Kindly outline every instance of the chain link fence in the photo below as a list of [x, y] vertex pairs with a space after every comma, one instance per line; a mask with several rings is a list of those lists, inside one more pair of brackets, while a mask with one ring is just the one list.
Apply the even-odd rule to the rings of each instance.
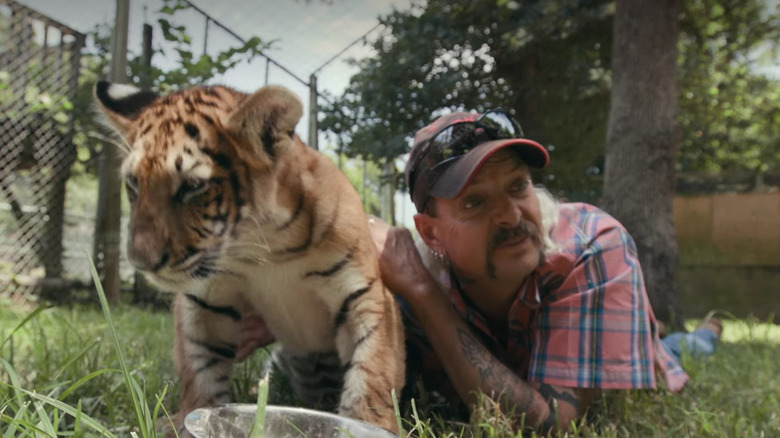
[[[64, 207], [67, 182], [71, 167], [76, 158], [76, 149], [72, 142], [74, 125], [72, 104], [78, 83], [80, 56], [85, 40], [84, 35], [12, 0], [0, 0], [0, 292], [15, 293], [62, 282], [64, 277], [63, 258], [63, 236], [66, 219]], [[81, 218], [69, 218], [77, 222]]]

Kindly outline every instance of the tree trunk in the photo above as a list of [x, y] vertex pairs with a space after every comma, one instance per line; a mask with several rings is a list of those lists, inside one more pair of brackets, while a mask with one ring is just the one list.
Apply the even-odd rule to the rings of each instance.
[[650, 301], [659, 320], [665, 321], [677, 326], [681, 320], [676, 279], [678, 249], [673, 214], [673, 203], [675, 191], [675, 158], [680, 141], [677, 119], [678, 113], [678, 97], [676, 80], [677, 46], [679, 31], [678, 15], [679, 5], [678, 0], [616, 0], [612, 55], [612, 95], [607, 133], [605, 175], [602, 206], [625, 226], [636, 241]]

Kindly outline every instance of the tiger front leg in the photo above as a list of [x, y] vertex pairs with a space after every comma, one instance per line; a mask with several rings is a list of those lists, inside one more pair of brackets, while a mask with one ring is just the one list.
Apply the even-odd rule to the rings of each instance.
[[365, 290], [358, 290], [347, 298], [337, 318], [336, 335], [336, 343], [340, 358], [347, 367], [338, 410], [339, 414], [369, 422], [398, 433], [397, 421], [392, 400], [392, 390], [400, 397], [405, 381], [405, 352], [402, 323], [398, 307], [390, 292], [377, 280]]
[[194, 295], [178, 294], [174, 300], [175, 345], [174, 351], [176, 367], [181, 386], [179, 411], [173, 418], [173, 422], [180, 435], [188, 436], [183, 427], [184, 419], [188, 413], [198, 408], [231, 402], [229, 387], [229, 374], [236, 355], [236, 342], [238, 338], [242, 316], [234, 306], [216, 305]]

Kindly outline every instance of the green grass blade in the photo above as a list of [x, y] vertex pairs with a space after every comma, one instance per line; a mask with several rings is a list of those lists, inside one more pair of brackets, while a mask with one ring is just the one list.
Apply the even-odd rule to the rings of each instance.
[[150, 428], [148, 423], [150, 419], [144, 416], [141, 406], [142, 400], [145, 405], [145, 401], [142, 397], [139, 401], [138, 395], [135, 390], [137, 384], [128, 371], [116, 329], [113, 322], [109, 305], [97, 271], [93, 261], [89, 257], [92, 275], [98, 294], [103, 312], [107, 322], [115, 350], [119, 360], [122, 372], [127, 388], [131, 395], [133, 404], [135, 409], [139, 427], [144, 438], [149, 438], [149, 432]]
[[3, 438], [13, 438], [17, 436], [16, 431], [18, 428], [18, 424], [26, 413], [29, 406], [29, 402], [24, 402], [26, 403], [21, 403], [20, 407], [17, 412], [15, 418], [12, 418], [0, 412], [0, 419], [10, 424], [9, 428], [6, 431], [3, 436]]
[[249, 435], [250, 438], [261, 438], [264, 436], [266, 412], [266, 408], [268, 400], [269, 386], [269, 376], [267, 375], [259, 381], [258, 390], [257, 408], [252, 428]]
[[396, 393], [394, 387], [391, 392], [392, 399], [398, 427], [398, 432], [399, 436], [403, 437], [405, 435], [402, 423], [402, 418]]
[[86, 346], [80, 350], [64, 360], [55, 373], [53, 379], [57, 379], [62, 373], [68, 369], [68, 367], [78, 360], [97, 345], [101, 342], [97, 340]]
[[15, 333], [17, 331], [22, 327], [29, 321], [37, 316], [37, 315], [47, 308], [45, 307], [38, 307], [32, 312], [28, 315], [18, 324], [11, 331], [6, 337], [0, 345], [0, 348], [4, 347], [5, 345], [11, 338]]
[[100, 375], [108, 373], [118, 373], [122, 371], [115, 369], [103, 369], [91, 373], [75, 382], [58, 397], [59, 400], [63, 400], [74, 391], [87, 382], [92, 379]]
[[143, 389], [139, 384], [137, 380], [131, 378], [131, 382], [135, 391], [137, 399], [143, 401], [139, 404], [138, 408], [140, 408], [142, 417], [145, 419], [145, 423], [141, 426], [144, 427], [146, 434], [144, 434], [144, 430], [141, 431], [144, 436], [154, 436], [154, 423], [148, 404], [145, 399], [145, 393]]
[[[23, 392], [32, 398], [43, 402], [75, 418], [80, 413], [77, 409], [57, 399], [20, 388], [17, 389], [22, 392]], [[81, 416], [83, 423], [99, 433], [111, 438], [116, 438], [116, 436], [108, 429], [92, 418], [82, 413]]]
[[77, 410], [77, 414], [75, 418], [73, 433], [73, 437], [80, 437], [84, 435], [84, 433], [82, 430], [82, 413], [83, 415], [82, 408], [82, 401], [83, 400], [79, 399], [76, 409]]
[[156, 394], [156, 398], [157, 400], [154, 407], [152, 419], [154, 420], [155, 426], [160, 415], [158, 414], [161, 408], [173, 427], [173, 424], [163, 404], [163, 402], [167, 393], [168, 386], [166, 384], [163, 388], [162, 394]]
[[[0, 420], [7, 422], [14, 426], [15, 426], [17, 430], [19, 425], [23, 428], [19, 431], [24, 431], [26, 435], [30, 435], [34, 438], [38, 438], [39, 435], [47, 435], [46, 432], [41, 429], [35, 425], [26, 420], [19, 418], [12, 418], [4, 414], [0, 414]], [[17, 438], [24, 435], [8, 435], [9, 438]], [[34, 435], [31, 435], [28, 431], [38, 432]]]
[[55, 428], [48, 415], [43, 408], [43, 404], [38, 402], [33, 403], [35, 410], [39, 420], [38, 423], [45, 434], [52, 437], [56, 437], [57, 433]]
[[7, 385], [13, 389], [17, 397], [20, 397], [21, 395], [15, 388], [21, 387], [20, 380], [18, 373], [16, 372], [14, 368], [9, 362], [2, 358], [0, 358], [0, 364], [5, 368], [10, 380], [11, 385]]

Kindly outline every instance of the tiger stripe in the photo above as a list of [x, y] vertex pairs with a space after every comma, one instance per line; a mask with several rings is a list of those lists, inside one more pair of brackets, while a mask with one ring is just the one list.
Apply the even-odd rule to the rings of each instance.
[[231, 359], [235, 358], [236, 346], [230, 346], [222, 347], [209, 344], [207, 342], [196, 339], [191, 337], [187, 337], [187, 341], [194, 345], [198, 346], [217, 356], [227, 359]]
[[185, 294], [185, 297], [190, 301], [196, 304], [201, 308], [220, 315], [226, 316], [236, 321], [240, 321], [242, 318], [241, 314], [235, 309], [229, 306], [214, 306], [208, 303], [204, 300], [194, 295], [190, 294]]
[[304, 274], [304, 278], [315, 277], [330, 277], [332, 276], [341, 270], [349, 263], [353, 256], [353, 252], [351, 251], [344, 256], [344, 257], [331, 267], [325, 270], [321, 271], [310, 271]]
[[359, 298], [370, 290], [375, 280], [371, 280], [368, 285], [353, 292], [348, 295], [344, 300], [336, 316], [334, 323], [334, 330], [338, 330], [339, 327], [345, 323], [349, 309], [350, 305]]

